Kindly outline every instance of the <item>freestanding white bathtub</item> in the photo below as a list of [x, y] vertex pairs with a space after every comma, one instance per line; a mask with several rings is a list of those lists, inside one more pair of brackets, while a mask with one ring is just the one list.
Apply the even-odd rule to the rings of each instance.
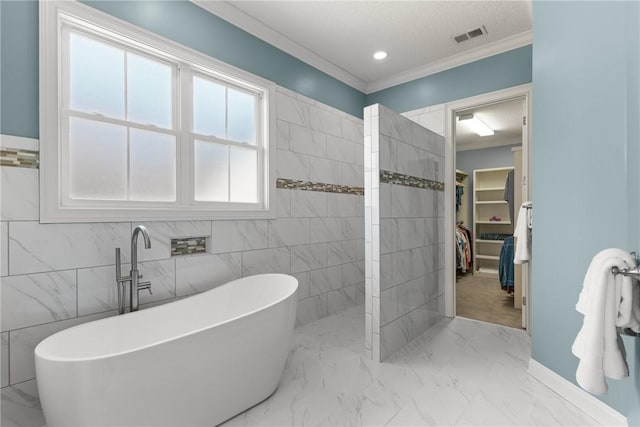
[[181, 300], [141, 311], [91, 322], [64, 330], [42, 341], [35, 349], [37, 380], [40, 398], [48, 427], [99, 426], [214, 426], [269, 397], [277, 387], [290, 349], [296, 312], [298, 282], [294, 277], [278, 274], [264, 274], [239, 279], [200, 294]]

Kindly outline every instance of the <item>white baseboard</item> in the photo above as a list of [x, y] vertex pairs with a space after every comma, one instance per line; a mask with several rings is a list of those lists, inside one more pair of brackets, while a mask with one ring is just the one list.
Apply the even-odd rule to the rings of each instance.
[[528, 370], [530, 375], [593, 418], [599, 423], [605, 426], [628, 426], [626, 417], [595, 397], [533, 359], [530, 359]]

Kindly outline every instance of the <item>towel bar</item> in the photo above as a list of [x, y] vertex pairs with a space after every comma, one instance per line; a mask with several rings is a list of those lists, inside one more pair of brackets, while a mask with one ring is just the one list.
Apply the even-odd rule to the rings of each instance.
[[611, 268], [611, 273], [615, 275], [620, 274], [624, 276], [629, 276], [638, 279], [640, 279], [640, 267], [636, 267], [631, 269], [627, 268], [621, 269], [615, 266]]
[[[627, 268], [621, 269], [615, 266], [611, 268], [611, 273], [614, 275], [621, 274], [624, 276], [629, 276], [634, 278], [640, 280], [640, 267], [636, 267], [631, 269]], [[621, 328], [617, 328], [619, 334], [635, 337], [639, 335], [630, 328]], [[629, 253], [632, 255], [635, 260], [637, 254], [634, 252]]]

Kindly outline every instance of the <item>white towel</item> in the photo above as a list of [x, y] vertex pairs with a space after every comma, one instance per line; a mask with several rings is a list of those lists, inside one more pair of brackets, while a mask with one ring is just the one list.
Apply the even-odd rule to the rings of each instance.
[[635, 258], [622, 249], [607, 249], [598, 253], [593, 259], [586, 273], [582, 289], [575, 309], [584, 315], [583, 325], [572, 346], [572, 351], [580, 360], [576, 374], [577, 383], [586, 390], [594, 394], [605, 394], [608, 389], [605, 378], [621, 379], [629, 376], [624, 345], [615, 327], [628, 327], [640, 332], [640, 309], [636, 308], [640, 303], [638, 285], [635, 279], [618, 275], [614, 276], [611, 272], [611, 267], [632, 268], [636, 266]]
[[516, 237], [516, 245], [514, 257], [514, 264], [522, 264], [530, 260], [529, 239], [529, 232], [527, 224], [528, 223], [527, 212], [527, 208], [524, 207], [526, 203], [531, 203], [529, 202], [525, 202], [520, 206], [516, 223], [516, 226], [514, 230], [514, 237]]

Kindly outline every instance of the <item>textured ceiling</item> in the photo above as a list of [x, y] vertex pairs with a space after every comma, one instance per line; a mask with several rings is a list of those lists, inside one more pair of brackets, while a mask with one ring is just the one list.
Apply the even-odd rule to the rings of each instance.
[[480, 137], [465, 126], [458, 122], [456, 125], [456, 144], [458, 150], [468, 149], [472, 146], [493, 146], [519, 144], [522, 142], [522, 123], [524, 99], [516, 99], [464, 111], [462, 114], [472, 113], [480, 120], [496, 132], [493, 136]]
[[[450, 1], [231, 1], [226, 3], [263, 24], [272, 30], [335, 65], [368, 85], [388, 79], [411, 70], [427, 66], [457, 55], [530, 31], [532, 27], [531, 4], [528, 0], [500, 1], [496, 0]], [[457, 45], [452, 38], [456, 35], [483, 26], [487, 29], [487, 35]], [[389, 55], [385, 61], [375, 61], [371, 55], [378, 50], [386, 50]], [[198, 4], [216, 13], [217, 3], [199, 0]]]

